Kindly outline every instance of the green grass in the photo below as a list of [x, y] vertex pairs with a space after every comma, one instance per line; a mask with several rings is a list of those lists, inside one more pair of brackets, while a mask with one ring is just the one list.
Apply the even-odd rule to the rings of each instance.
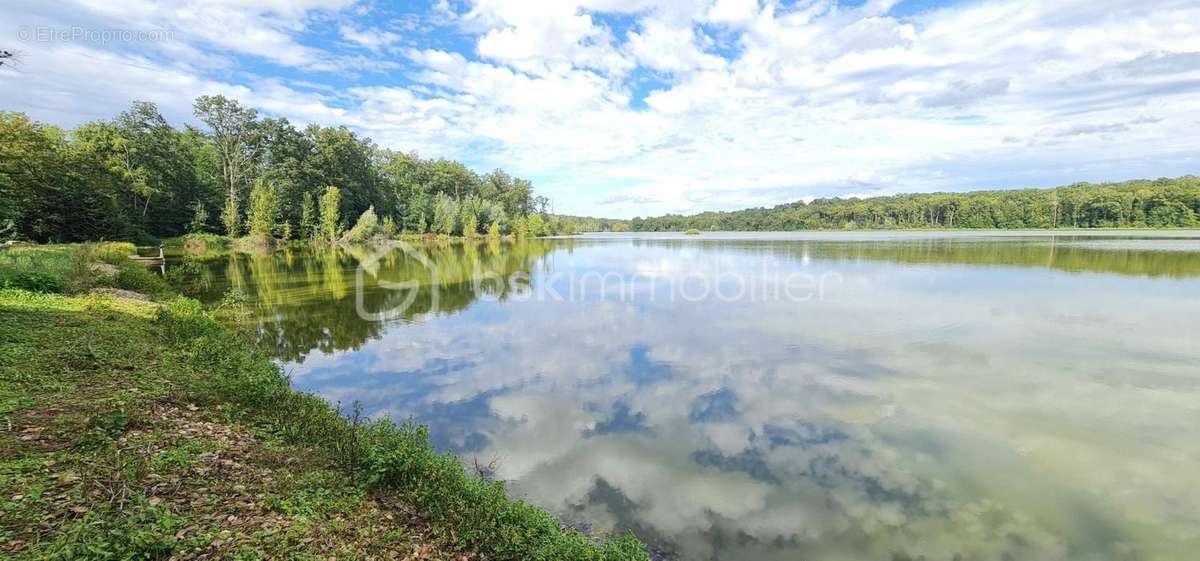
[[[42, 246], [20, 246], [0, 252], [0, 288], [11, 288], [47, 293], [82, 293], [94, 288], [115, 288], [155, 296], [167, 296], [172, 291], [164, 279], [141, 264], [128, 258], [137, 252], [132, 244], [125, 242], [98, 242], [99, 243]], [[96, 267], [109, 266], [115, 270], [115, 274], [99, 273]]]
[[[0, 422], [17, 428], [0, 433], [0, 506], [0, 557], [18, 559], [152, 559], [207, 555], [244, 559], [315, 556], [361, 557], [363, 552], [425, 549], [432, 560], [467, 552], [495, 561], [646, 560], [645, 549], [631, 536], [599, 540], [567, 528], [542, 509], [509, 497], [503, 483], [486, 481], [470, 473], [455, 456], [435, 450], [424, 426], [362, 420], [354, 410], [347, 415], [317, 396], [293, 391], [279, 367], [204, 311], [198, 302], [177, 296], [154, 304], [96, 296], [67, 296], [0, 289]], [[253, 516], [235, 509], [233, 496], [252, 496]], [[281, 523], [246, 527], [242, 520], [277, 520]], [[227, 468], [226, 455], [250, 474]]]
[[[258, 554], [258, 558], [325, 558], [326, 552], [342, 558], [383, 557], [390, 551], [407, 552], [429, 541], [423, 533], [405, 524], [382, 525], [389, 514], [368, 500], [365, 486], [350, 473], [333, 466], [325, 452], [291, 444], [273, 435], [273, 426], [238, 424], [248, 414], [215, 404], [192, 406], [189, 387], [208, 374], [192, 367], [187, 349], [163, 345], [156, 304], [94, 296], [61, 296], [0, 289], [0, 451], [0, 558], [7, 560], [75, 559], [80, 560], [228, 558]], [[287, 512], [270, 509], [268, 497], [282, 497], [292, 506]], [[428, 559], [450, 559], [439, 552]]]
[[73, 266], [70, 252], [63, 247], [50, 248], [42, 246], [12, 248], [0, 252], [0, 288], [20, 288], [40, 292], [62, 292], [66, 290], [66, 279], [71, 274]]

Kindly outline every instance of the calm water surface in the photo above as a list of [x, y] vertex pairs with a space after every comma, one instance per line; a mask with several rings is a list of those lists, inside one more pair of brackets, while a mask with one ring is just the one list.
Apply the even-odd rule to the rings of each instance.
[[[494, 467], [515, 493], [595, 532], [631, 530], [663, 552], [682, 560], [1192, 560], [1200, 549], [1200, 232], [1075, 234], [993, 233], [602, 235], [514, 244], [455, 246], [373, 259], [371, 250], [238, 256], [210, 263], [196, 287], [210, 301], [232, 288], [249, 296], [248, 326], [293, 375], [295, 386], [346, 403], [360, 400], [368, 413], [428, 423], [437, 445]], [[358, 311], [395, 311], [387, 321], [365, 321]], [[415, 281], [415, 289], [383, 288], [387, 282]]]

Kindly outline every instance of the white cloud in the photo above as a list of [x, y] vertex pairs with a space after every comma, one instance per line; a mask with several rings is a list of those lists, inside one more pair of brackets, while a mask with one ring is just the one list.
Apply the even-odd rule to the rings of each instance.
[[572, 2], [534, 3], [507, 0], [479, 0], [463, 18], [465, 24], [483, 31], [475, 47], [482, 58], [511, 66], [522, 71], [541, 75], [553, 72], [569, 71], [573, 67], [596, 69], [609, 73], [621, 73], [631, 68], [630, 62], [616, 50], [609, 30], [595, 23], [590, 15], [582, 11], [582, 6]]
[[[546, 257], [560, 271], [606, 270], [663, 283], [749, 270], [752, 284], [789, 271], [842, 274], [824, 299], [809, 302], [743, 301], [736, 306], [699, 302], [684, 306], [645, 293], [633, 302], [612, 298], [583, 307], [537, 299], [478, 304], [478, 314], [438, 316], [416, 324], [397, 324], [338, 365], [323, 364], [336, 356], [304, 361], [297, 378], [304, 387], [347, 402], [361, 398], [401, 417], [447, 404], [472, 403], [474, 417], [427, 416], [487, 437], [479, 459], [499, 458], [499, 476], [534, 503], [577, 515], [576, 506], [593, 503], [585, 519], [603, 522], [609, 509], [676, 540], [686, 558], [710, 558], [714, 530], [752, 537], [766, 545], [781, 540], [828, 546], [829, 559], [861, 559], [867, 543], [934, 559], [951, 559], [957, 551], [977, 559], [1002, 559], [1020, 552], [1032, 559], [1066, 559], [1064, 543], [1088, 540], [1089, 530], [1054, 524], [1062, 516], [1121, 503], [1110, 522], [1149, 530], [1128, 534], [1128, 542], [1150, 557], [1169, 555], [1196, 524], [1197, 475], [1163, 477], [1178, 457], [1200, 454], [1200, 443], [1180, 432], [1198, 405], [1190, 363], [1177, 358], [1196, 354], [1187, 327], [1200, 302], [1180, 304], [1178, 283], [1140, 279], [1163, 289], [1136, 301], [1115, 297], [1138, 279], [1127, 277], [1096, 285], [1096, 292], [1059, 293], [1054, 276], [998, 286], [990, 298], [964, 300], [956, 311], [936, 305], [943, 294], [928, 289], [931, 283], [973, 283], [972, 272], [873, 261], [846, 247], [746, 247], [732, 251], [642, 243], [633, 253], [625, 247], [582, 243]], [[1110, 369], [1081, 369], [1071, 349], [1095, 354], [1095, 341], [1111, 339], [1115, 329], [1126, 336], [1110, 353]], [[877, 332], [899, 329], [935, 335], [917, 345], [902, 338], [864, 343], [864, 325]], [[625, 431], [594, 432], [620, 405], [641, 418]], [[431, 373], [417, 383], [397, 383], [376, 377], [428, 369], [429, 363], [463, 366]], [[589, 497], [600, 478], [636, 507], [631, 510]], [[661, 365], [664, 371], [647, 380], [630, 351], [643, 348], [642, 360]], [[1163, 320], [1178, 326], [1172, 338], [1142, 326]], [[695, 414], [712, 408], [714, 389], [728, 397], [717, 415]], [[1156, 372], [1132, 386], [1124, 374], [1132, 368]], [[720, 558], [750, 559], [762, 557], [723, 550]], [[1046, 492], [1073, 500], [1044, 502]], [[1135, 363], [1123, 363], [1134, 349], [1142, 351]]]
[[698, 69], [709, 70], [720, 70], [724, 65], [724, 60], [717, 56], [703, 52], [700, 44], [702, 40], [691, 25], [676, 26], [656, 18], [647, 18], [642, 21], [640, 31], [630, 32], [628, 36], [628, 48], [642, 65], [652, 70], [671, 73], [683, 73]]
[[957, 81], [951, 84], [944, 90], [919, 98], [919, 104], [928, 108], [944, 107], [963, 108], [989, 97], [1002, 95], [1008, 92], [1010, 80], [996, 78], [979, 82]]
[[350, 42], [378, 53], [400, 41], [401, 36], [395, 33], [390, 32], [377, 29], [357, 29], [350, 25], [343, 24], [339, 28], [341, 35]]
[[258, 56], [277, 64], [319, 70], [332, 70], [338, 68], [322, 50], [301, 44], [295, 36], [305, 29], [307, 20], [312, 12], [332, 12], [351, 6], [355, 0], [223, 0], [212, 2], [193, 0], [178, 0], [163, 2], [140, 0], [114, 2], [91, 0], [77, 0], [79, 7], [96, 16], [110, 18], [118, 26], [168, 30], [184, 42], [199, 41], [231, 52]]
[[[3, 27], [47, 23], [174, 30], [174, 40], [142, 45], [24, 44], [22, 66], [0, 68], [0, 80], [22, 84], [0, 92], [3, 106], [66, 125], [110, 116], [136, 98], [160, 102], [173, 119], [187, 119], [193, 96], [219, 90], [297, 122], [348, 123], [386, 146], [463, 159], [481, 168], [501, 166], [534, 179], [564, 212], [627, 216], [770, 204], [814, 196], [1033, 185], [1193, 172], [1200, 138], [1192, 133], [1200, 116], [1200, 6], [1193, 2], [1073, 1], [990, 0], [896, 18], [888, 1], [845, 7], [829, 1], [783, 6], [776, 2], [685, 0], [581, 0], [538, 5], [514, 0], [479, 0], [458, 12], [448, 4], [424, 16], [452, 26], [421, 35], [351, 13], [349, 0], [319, 0], [306, 2], [102, 3], [85, 0], [75, 9], [43, 5]], [[271, 66], [245, 64], [256, 59], [310, 73], [302, 80], [275, 76]], [[341, 34], [335, 41], [315, 42], [309, 31], [320, 24]], [[360, 82], [353, 72], [378, 70], [382, 79]], [[458, 45], [441, 40], [457, 32]]]
[[716, 0], [707, 13], [707, 20], [713, 23], [736, 24], [744, 23], [752, 19], [758, 14], [758, 0]]

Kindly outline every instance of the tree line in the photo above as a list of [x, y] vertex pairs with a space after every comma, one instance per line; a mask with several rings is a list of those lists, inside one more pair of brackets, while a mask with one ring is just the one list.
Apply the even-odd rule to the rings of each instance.
[[1141, 180], [1101, 184], [1080, 183], [1057, 188], [978, 191], [954, 193], [910, 194], [869, 198], [830, 198], [728, 212], [706, 212], [689, 216], [673, 214], [629, 220], [626, 225], [632, 231], [681, 231], [692, 229], [711, 231], [760, 231], [935, 228], [988, 229], [1113, 228], [1134, 227], [1183, 227], [1200, 226], [1200, 177], [1190, 175], [1173, 179]]
[[547, 214], [548, 199], [536, 195], [531, 182], [500, 170], [479, 174], [457, 161], [383, 149], [347, 128], [310, 125], [299, 130], [284, 118], [266, 117], [232, 99], [217, 95], [196, 98], [193, 112], [202, 126], [172, 127], [152, 103], [138, 102], [111, 120], [91, 122], [69, 130], [32, 120], [24, 113], [0, 112], [0, 238], [63, 242], [98, 240], [127, 240], [145, 243], [189, 233], [213, 233], [236, 237], [252, 233], [280, 238], [337, 238], [360, 217], [375, 221], [376, 226], [388, 233], [464, 235], [485, 234], [540, 235], [562, 231], [572, 225]]

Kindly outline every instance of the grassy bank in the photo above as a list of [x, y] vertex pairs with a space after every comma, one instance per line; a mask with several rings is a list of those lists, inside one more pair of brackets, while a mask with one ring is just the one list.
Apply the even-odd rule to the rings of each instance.
[[129, 258], [136, 253], [135, 245], [125, 242], [41, 246], [34, 245], [13, 247], [0, 251], [0, 288], [24, 289], [36, 292], [63, 293], [82, 293], [97, 289], [111, 289], [126, 290], [154, 296], [164, 296], [171, 290], [163, 279]]
[[160, 302], [136, 301], [104, 294], [59, 295], [0, 288], [0, 548], [0, 557], [13, 559], [320, 558], [402, 559], [589, 560], [646, 559], [642, 546], [632, 538], [598, 540], [566, 528], [539, 508], [508, 498], [502, 483], [486, 481], [467, 471], [456, 457], [433, 450], [424, 427], [358, 419], [352, 411], [340, 411], [318, 397], [293, 391], [278, 367], [212, 318], [195, 301], [163, 295]]

